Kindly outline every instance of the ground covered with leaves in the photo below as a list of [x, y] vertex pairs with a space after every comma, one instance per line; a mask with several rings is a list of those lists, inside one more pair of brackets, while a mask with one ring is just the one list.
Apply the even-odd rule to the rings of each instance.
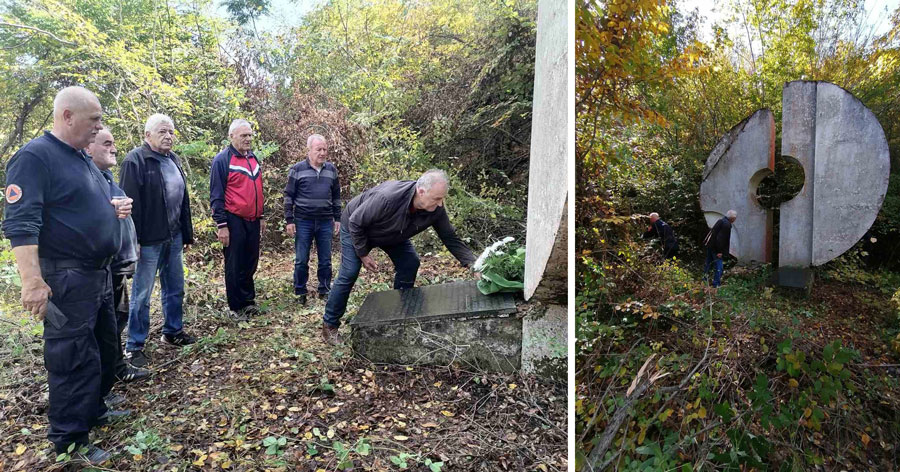
[[727, 268], [723, 287], [714, 295], [700, 278], [701, 267], [681, 261], [664, 262], [654, 255], [630, 253], [585, 273], [591, 277], [577, 295], [576, 440], [578, 451], [576, 463], [579, 470], [711, 470], [897, 470], [900, 459], [900, 322], [893, 295], [900, 286], [900, 274], [864, 270], [852, 253], [819, 270], [810, 294], [773, 286], [771, 267]]
[[[151, 310], [151, 335], [147, 348], [155, 375], [148, 381], [114, 388], [128, 398], [125, 407], [134, 410], [129, 419], [94, 431], [92, 441], [115, 454], [102, 470], [140, 471], [155, 470], [297, 470], [301, 471], [364, 470], [480, 471], [509, 470], [566, 471], [566, 386], [528, 376], [477, 372], [458, 367], [380, 366], [354, 357], [351, 347], [326, 347], [319, 339], [324, 301], [316, 300], [303, 309], [293, 302], [291, 283], [292, 258], [283, 254], [265, 254], [257, 275], [258, 300], [265, 313], [246, 322], [236, 323], [228, 317], [220, 265], [188, 253], [185, 328], [200, 338], [195, 345], [173, 350], [157, 344], [161, 322], [157, 298]], [[46, 439], [47, 388], [39, 325], [21, 314], [7, 293], [0, 331], [0, 471], [61, 469]], [[470, 277], [444, 254], [423, 256], [418, 284], [435, 283]], [[388, 288], [392, 275], [387, 271], [373, 274], [363, 271], [347, 312], [352, 315], [367, 293]], [[391, 267], [383, 256], [382, 267]]]

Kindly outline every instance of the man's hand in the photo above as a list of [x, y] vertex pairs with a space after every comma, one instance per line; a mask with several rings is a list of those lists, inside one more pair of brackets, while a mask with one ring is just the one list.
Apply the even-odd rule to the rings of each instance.
[[335, 221], [334, 224], [334, 234], [338, 234], [340, 230], [341, 224], [339, 221]]
[[224, 247], [228, 247], [230, 243], [230, 234], [229, 230], [226, 225], [217, 229], [216, 235], [219, 242], [222, 243]]
[[260, 232], [261, 236], [265, 231], [266, 227], [266, 221], [264, 220], [260, 220]]
[[44, 319], [47, 309], [48, 301], [52, 294], [50, 287], [44, 281], [41, 277], [33, 277], [22, 281], [21, 297], [24, 309], [36, 316], [39, 321]]
[[296, 233], [296, 227], [294, 223], [290, 223], [286, 225], [286, 232], [287, 232], [289, 236], [294, 237]]
[[377, 271], [378, 267], [377, 263], [374, 260], [369, 254], [365, 256], [360, 258], [363, 265], [367, 270], [372, 271]]
[[133, 199], [127, 197], [123, 198], [119, 197], [120, 198], [115, 198], [110, 201], [113, 206], [115, 207], [117, 216], [120, 219], [124, 219], [131, 215]]
[[718, 253], [717, 256], [717, 258], [721, 259], [722, 257], [722, 253]]
[[481, 280], [482, 277], [480, 272], [474, 272], [474, 273], [476, 280]]

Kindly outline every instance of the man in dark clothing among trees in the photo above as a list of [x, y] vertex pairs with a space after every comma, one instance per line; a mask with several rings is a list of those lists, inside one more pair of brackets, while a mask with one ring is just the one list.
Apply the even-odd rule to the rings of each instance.
[[331, 288], [332, 273], [331, 254], [333, 234], [340, 230], [341, 209], [339, 176], [336, 167], [327, 160], [328, 145], [324, 137], [314, 133], [307, 140], [308, 158], [291, 167], [284, 193], [284, 207], [287, 233], [295, 238], [294, 292], [302, 306], [307, 302], [308, 263], [313, 240], [316, 244], [318, 260], [318, 297], [325, 299]]
[[649, 214], [650, 220], [650, 225], [642, 237], [647, 238], [658, 238], [662, 241], [664, 258], [669, 259], [675, 257], [677, 252], [678, 246], [677, 240], [675, 236], [674, 231], [667, 223], [660, 219], [658, 213], [653, 213]]
[[715, 270], [712, 285], [716, 290], [720, 286], [723, 269], [723, 257], [729, 254], [730, 244], [730, 238], [732, 225], [738, 216], [734, 210], [729, 210], [724, 217], [717, 221], [709, 232], [704, 242], [706, 249], [706, 259], [704, 271], [704, 278], [706, 278], [711, 268]]
[[111, 458], [110, 454], [92, 445], [89, 436], [90, 430], [126, 413], [110, 411], [102, 400], [114, 384], [117, 347], [110, 264], [120, 247], [119, 218], [126, 218], [132, 211], [131, 199], [112, 199], [109, 186], [97, 167], [83, 152], [101, 130], [102, 107], [94, 94], [81, 87], [66, 87], [55, 96], [53, 107], [53, 128], [23, 146], [7, 163], [3, 233], [10, 241], [21, 278], [21, 297], [23, 308], [43, 321], [44, 357], [49, 393], [47, 414], [49, 419], [48, 439], [53, 443], [56, 453], [68, 453], [95, 466]]
[[428, 170], [416, 181], [388, 181], [366, 191], [351, 200], [344, 209], [340, 231], [341, 245], [341, 268], [325, 308], [322, 334], [325, 341], [331, 344], [342, 343], [338, 331], [341, 318], [345, 312], [348, 299], [362, 266], [372, 272], [379, 268], [369, 252], [376, 247], [387, 253], [395, 267], [394, 289], [413, 288], [420, 262], [414, 247], [410, 241], [411, 237], [432, 227], [446, 247], [463, 266], [470, 267], [475, 259], [470, 249], [456, 234], [443, 205], [449, 186], [448, 176], [441, 170]]
[[217, 239], [223, 245], [226, 291], [228, 304], [236, 320], [243, 321], [259, 313], [255, 300], [255, 287], [253, 278], [258, 266], [261, 235], [265, 229], [263, 214], [264, 203], [262, 173], [259, 162], [251, 149], [253, 133], [250, 123], [242, 118], [232, 121], [229, 131], [230, 145], [213, 158], [210, 175], [210, 204], [217, 227]]
[[[128, 383], [147, 378], [151, 375], [148, 370], [134, 367], [127, 364], [124, 359], [123, 346], [121, 337], [124, 328], [127, 324], [129, 313], [129, 301], [127, 289], [127, 279], [133, 275], [137, 257], [137, 242], [133, 223], [130, 216], [119, 220], [121, 235], [121, 243], [119, 251], [111, 263], [113, 294], [119, 347], [116, 368], [116, 381]], [[105, 127], [97, 133], [95, 141], [84, 149], [110, 185], [110, 192], [113, 199], [126, 198], [124, 191], [115, 183], [112, 173], [109, 169], [115, 165], [117, 152], [111, 132]], [[122, 403], [125, 399], [121, 395], [110, 393], [105, 399], [107, 406], [112, 407]]]

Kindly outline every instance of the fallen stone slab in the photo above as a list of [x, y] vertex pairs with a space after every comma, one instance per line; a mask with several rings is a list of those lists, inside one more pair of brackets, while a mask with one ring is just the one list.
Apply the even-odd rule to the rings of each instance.
[[350, 322], [352, 346], [356, 354], [375, 363], [410, 365], [454, 365], [481, 370], [505, 372], [514, 372], [520, 370], [522, 353], [522, 319], [516, 316], [516, 298], [508, 293], [482, 295], [474, 282], [456, 282], [414, 288], [406, 290], [391, 290], [370, 294]]

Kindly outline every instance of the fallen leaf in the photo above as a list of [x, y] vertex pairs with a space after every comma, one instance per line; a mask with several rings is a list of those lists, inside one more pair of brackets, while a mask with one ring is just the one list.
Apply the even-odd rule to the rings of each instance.
[[27, 447], [23, 444], [19, 444], [16, 449], [15, 452], [16, 455], [22, 455], [27, 449]]
[[447, 417], [453, 417], [454, 415], [455, 414], [451, 412], [446, 410], [442, 410], [441, 413], [443, 415]]

